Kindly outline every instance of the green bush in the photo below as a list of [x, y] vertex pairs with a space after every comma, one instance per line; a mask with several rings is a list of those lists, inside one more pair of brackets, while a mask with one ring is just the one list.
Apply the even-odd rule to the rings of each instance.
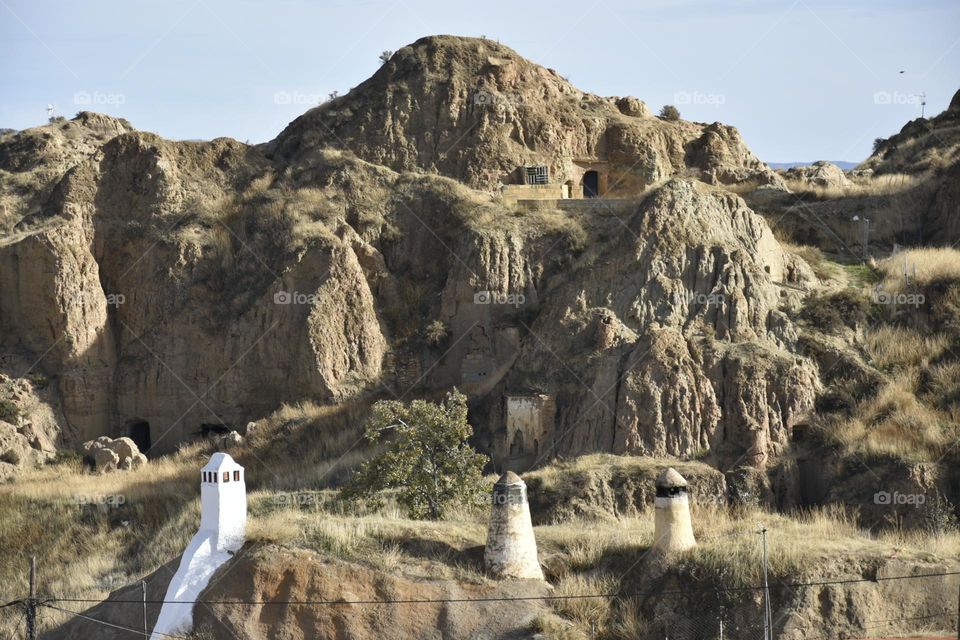
[[485, 490], [482, 472], [488, 458], [477, 452], [467, 442], [474, 432], [467, 419], [467, 397], [455, 390], [440, 404], [416, 399], [408, 405], [398, 401], [380, 401], [373, 405], [373, 414], [366, 426], [365, 436], [370, 446], [385, 445], [383, 453], [361, 465], [342, 494], [344, 498], [377, 498], [384, 489], [397, 489], [397, 502], [406, 507], [414, 518], [441, 519], [455, 504], [473, 504]]
[[662, 118], [671, 121], [678, 121], [680, 118], [680, 112], [675, 106], [671, 105], [664, 105], [658, 115]]

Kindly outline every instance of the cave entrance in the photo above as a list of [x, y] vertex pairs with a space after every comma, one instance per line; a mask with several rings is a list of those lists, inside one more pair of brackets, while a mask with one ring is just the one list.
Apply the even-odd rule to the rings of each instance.
[[599, 172], [592, 170], [585, 172], [583, 179], [583, 198], [594, 198], [599, 196]]
[[149, 422], [141, 419], [136, 419], [127, 422], [127, 435], [137, 446], [141, 453], [146, 454], [152, 446], [150, 427]]
[[231, 429], [227, 424], [219, 423], [202, 423], [200, 426], [201, 435], [206, 438], [211, 436], [224, 435], [230, 433]]

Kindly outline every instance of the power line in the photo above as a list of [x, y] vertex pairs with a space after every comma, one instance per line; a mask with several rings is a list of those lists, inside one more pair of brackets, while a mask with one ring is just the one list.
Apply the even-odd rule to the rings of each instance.
[[[73, 615], [90, 621], [99, 624], [109, 627], [126, 631], [140, 635], [144, 635], [143, 631], [97, 619], [82, 613], [62, 608], [47, 604], [40, 605], [55, 610]], [[184, 640], [190, 640], [185, 636], [175, 635], [154, 631], [153, 633], [160, 636]]]
[[[746, 586], [742, 587], [713, 587], [709, 588], [634, 592], [619, 592], [567, 595], [542, 595], [469, 598], [408, 599], [385, 600], [206, 600], [145, 600], [150, 604], [187, 604], [261, 606], [293, 605], [298, 606], [319, 605], [336, 606], [391, 604], [447, 604], [527, 601], [537, 600], [550, 601], [602, 598], [629, 598], [647, 596], [687, 595], [692, 594], [755, 591], [762, 591], [765, 586]], [[854, 578], [826, 581], [818, 581], [803, 583], [782, 583], [770, 586], [771, 589], [825, 586], [900, 580], [907, 580], [960, 575], [960, 571], [868, 578]], [[51, 598], [49, 602], [62, 602], [116, 604], [143, 604], [144, 600], [107, 600], [72, 598]]]

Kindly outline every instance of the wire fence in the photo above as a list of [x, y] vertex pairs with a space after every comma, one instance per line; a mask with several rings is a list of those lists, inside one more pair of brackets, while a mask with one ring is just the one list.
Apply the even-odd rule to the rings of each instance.
[[[221, 612], [236, 608], [321, 608], [327, 612], [345, 607], [391, 607], [414, 608], [409, 615], [416, 616], [416, 608], [428, 605], [451, 607], [489, 606], [505, 602], [540, 601], [560, 611], [568, 604], [586, 600], [606, 601], [615, 613], [607, 619], [578, 620], [582, 629], [591, 629], [586, 637], [640, 640], [772, 640], [778, 638], [813, 640], [862, 640], [898, 637], [941, 637], [948, 632], [954, 637], [958, 630], [958, 612], [955, 607], [929, 611], [929, 602], [921, 599], [902, 615], [859, 620], [857, 615], [820, 610], [827, 604], [818, 598], [829, 588], [903, 581], [911, 583], [927, 579], [960, 576], [960, 570], [869, 578], [852, 578], [770, 585], [772, 619], [768, 627], [764, 614], [764, 586], [722, 586], [652, 591], [564, 594], [554, 593], [466, 598], [355, 599], [351, 600], [299, 599], [260, 600], [256, 599], [205, 599], [187, 602]], [[113, 631], [113, 638], [133, 638], [150, 636], [139, 624], [131, 625], [130, 608], [151, 605], [156, 612], [162, 604], [180, 602], [147, 598], [102, 600], [87, 598], [39, 597], [16, 600], [0, 605], [8, 621], [0, 633], [0, 639], [24, 637], [24, 619], [28, 607], [68, 616]], [[189, 638], [185, 635], [160, 634], [164, 638]], [[927, 589], [921, 582], [916, 588], [926, 593]], [[889, 603], [888, 611], [898, 603]]]

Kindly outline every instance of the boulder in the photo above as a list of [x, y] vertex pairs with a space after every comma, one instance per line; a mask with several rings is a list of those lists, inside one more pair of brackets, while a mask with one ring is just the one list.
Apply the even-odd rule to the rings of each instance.
[[100, 472], [116, 469], [125, 470], [136, 469], [146, 464], [147, 459], [139, 450], [135, 442], [127, 437], [113, 439], [106, 436], [100, 436], [94, 440], [88, 441], [82, 445], [81, 451], [84, 456], [93, 466], [95, 471]]
[[112, 442], [106, 444], [106, 447], [115, 452], [119, 457], [122, 460], [126, 458], [131, 458], [135, 455], [139, 454], [140, 452], [135, 442], [131, 439], [127, 437], [122, 437], [113, 440]]
[[6, 422], [0, 421], [0, 461], [13, 465], [19, 465], [30, 457], [31, 449], [29, 442], [24, 436], [18, 433], [15, 426]]
[[220, 448], [225, 449], [241, 445], [243, 442], [243, 438], [237, 431], [233, 430], [228, 433], [220, 437], [217, 441]]
[[94, 465], [94, 471], [101, 473], [117, 470], [120, 459], [117, 454], [109, 449], [101, 447], [93, 450], [91, 457]]
[[650, 117], [651, 113], [650, 109], [643, 101], [631, 96], [627, 96], [616, 99], [615, 105], [622, 114], [633, 117]]

